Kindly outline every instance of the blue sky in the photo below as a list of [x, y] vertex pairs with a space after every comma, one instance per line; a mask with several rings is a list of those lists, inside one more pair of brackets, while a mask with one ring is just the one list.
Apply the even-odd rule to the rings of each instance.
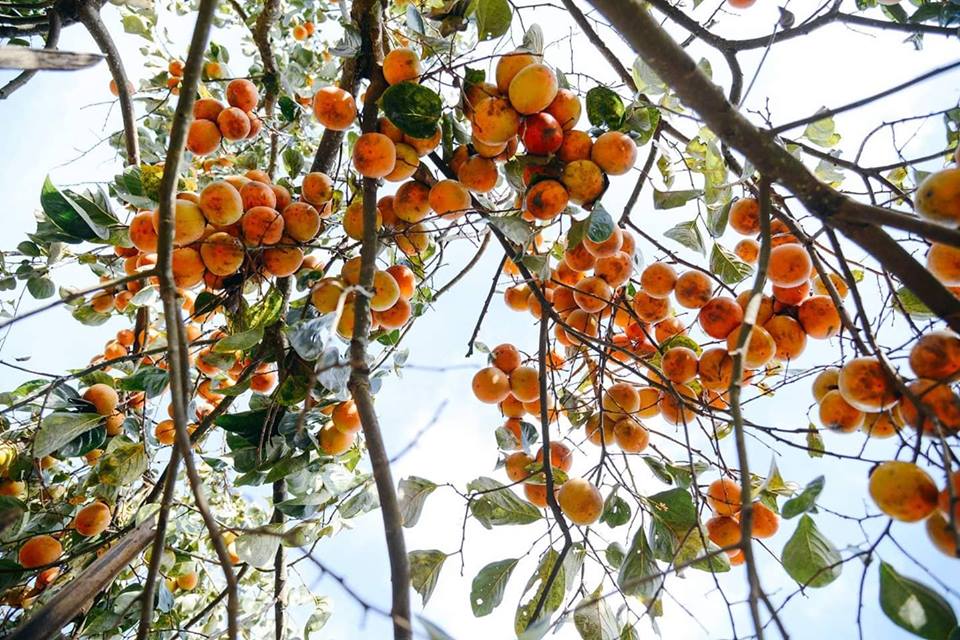
[[[501, 254], [492, 246], [479, 265], [418, 322], [407, 340], [411, 364], [451, 369], [436, 371], [409, 367], [400, 379], [388, 379], [376, 401], [389, 451], [399, 451], [446, 401], [441, 417], [393, 472], [396, 479], [412, 474], [460, 486], [480, 475], [498, 476], [493, 431], [499, 423], [497, 411], [474, 400], [469, 390], [473, 370], [463, 365], [483, 366], [482, 354], [465, 360], [466, 343]], [[7, 131], [0, 180], [6, 211], [3, 249], [12, 249], [33, 226], [31, 212], [37, 208], [40, 186], [48, 171], [57, 184], [110, 179], [121, 165], [106, 144], [78, 156], [120, 125], [116, 108], [110, 110], [106, 65], [70, 74], [43, 73], [1, 106]], [[746, 103], [746, 109], [771, 110], [774, 122], [784, 122], [873, 93], [954, 59], [953, 47], [929, 38], [924, 51], [916, 53], [898, 34], [862, 35], [839, 25], [773, 48]], [[545, 532], [542, 524], [487, 531], [468, 521], [463, 576], [458, 557], [449, 558], [425, 615], [459, 639], [511, 637], [513, 606], [536, 562], [536, 553], [525, 558], [514, 575], [501, 607], [490, 616], [475, 621], [469, 607], [470, 580], [485, 563], [526, 553], [531, 541]], [[123, 324], [119, 319], [99, 328], [80, 327], [60, 308], [13, 328], [0, 349], [0, 359], [30, 356], [28, 366], [49, 372], [81, 365]], [[867, 465], [842, 463], [787, 450], [778, 454], [756, 438], [749, 443], [753, 469], [764, 474], [774, 456], [783, 476], [802, 485], [820, 474], [828, 477], [821, 504], [847, 515], [873, 511], [866, 494]], [[318, 546], [319, 557], [368, 599], [388, 608], [389, 580], [379, 515], [376, 511], [356, 521], [356, 528]], [[841, 578], [825, 589], [794, 598], [783, 617], [794, 638], [854, 637], [860, 563], [848, 563]], [[710, 576], [691, 572], [670, 581], [661, 630], [671, 638], [731, 637], [725, 610]], [[863, 135], [879, 122], [949, 107], [960, 89], [960, 73], [946, 74], [875, 106], [837, 117], [844, 157], [850, 157]], [[418, 527], [407, 531], [408, 549], [458, 550], [464, 505], [451, 491], [440, 488], [429, 499]], [[307, 574], [307, 582], [333, 599], [335, 614], [321, 638], [386, 638], [387, 622], [373, 613], [367, 615], [329, 579]], [[811, 398], [805, 382], [751, 405], [750, 416], [757, 422], [790, 428], [805, 427]], [[528, 351], [534, 351], [537, 331], [530, 316], [510, 312], [495, 298], [478, 339], [490, 345], [509, 341]], [[907, 549], [947, 581], [956, 584], [958, 564], [933, 552], [920, 525], [895, 524], [894, 533]], [[742, 38], [765, 33], [777, 18], [776, 7], [760, 3], [747, 13], [721, 20], [720, 33]], [[884, 619], [877, 605], [876, 566], [872, 566], [865, 585], [865, 637], [909, 637]], [[654, 212], [647, 186], [633, 219], [653, 234], [693, 216], [692, 208]], [[943, 123], [936, 117], [919, 127], [901, 129], [901, 141], [914, 134], [908, 153], [914, 157], [943, 147]], [[762, 550], [762, 582], [778, 602], [795, 587], [771, 555]], [[863, 534], [849, 523], [823, 513], [817, 522], [840, 549], [863, 542]], [[578, 68], [602, 80], [613, 78], [582, 37], [572, 40]], [[547, 25], [548, 40], [569, 33], [566, 19], [557, 11], [542, 8], [525, 14], [525, 21]], [[137, 81], [137, 39], [120, 33], [116, 10], [109, 6], [104, 12]], [[620, 211], [633, 184], [633, 175], [615, 179], [603, 202], [610, 211]], [[864, 444], [861, 435], [823, 434], [830, 449], [856, 454]], [[931, 581], [887, 543], [879, 553], [908, 576]], [[731, 601], [743, 599], [746, 581], [740, 570], [718, 578]], [[893, 161], [888, 138], [880, 137], [865, 151], [868, 165]], [[63, 32], [62, 49], [94, 50], [83, 30], [73, 26]], [[814, 345], [795, 366], [802, 368], [836, 358], [829, 345]], [[453, 275], [473, 251], [465, 244], [452, 251], [438, 283]], [[547, 48], [548, 61], [569, 70], [570, 45], [563, 40]], [[883, 460], [896, 452], [892, 440], [867, 443], [864, 456]], [[649, 494], [664, 489], [637, 461], [638, 489]], [[777, 557], [797, 522], [788, 521], [766, 546]], [[60, 281], [86, 285], [93, 280], [87, 271], [65, 267]], [[694, 43], [693, 56], [709, 55], [718, 81], [727, 81], [721, 60]], [[574, 473], [590, 468], [597, 452], [588, 446], [575, 462]], [[601, 527], [596, 532], [603, 540], [625, 542], [626, 530]], [[1, 368], [0, 386], [8, 389], [24, 378], [19, 372]], [[738, 635], [748, 632], [745, 607], [735, 604]], [[749, 78], [762, 53], [758, 50], [741, 58]], [[628, 67], [634, 57], [612, 36], [607, 38]], [[726, 460], [737, 459], [729, 438], [720, 443]], [[658, 257], [655, 248], [639, 243], [648, 263]], [[577, 638], [571, 625], [560, 629], [557, 638]], [[680, 605], [694, 609], [700, 624], [689, 620]], [[180, 28], [171, 32], [183, 44], [190, 33]], [[729, 233], [723, 242], [731, 248], [736, 239]], [[691, 122], [678, 122], [681, 128], [692, 132]], [[850, 178], [844, 186], [860, 187]], [[11, 74], [0, 71], [0, 83]], [[680, 248], [686, 258], [699, 258]], [[234, 70], [245, 66], [232, 60]]]

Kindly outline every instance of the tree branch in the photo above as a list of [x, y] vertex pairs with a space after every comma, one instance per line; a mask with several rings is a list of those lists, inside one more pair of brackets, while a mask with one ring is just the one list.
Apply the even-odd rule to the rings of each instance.
[[79, 14], [80, 19], [106, 58], [117, 90], [123, 123], [128, 165], [138, 165], [140, 161], [139, 142], [133, 103], [128, 80], [119, 52], [116, 46], [100, 16], [100, 6], [96, 2], [88, 0], [80, 3]]
[[[363, 178], [363, 229], [359, 286], [361, 290], [356, 294], [353, 334], [350, 344], [350, 361], [351, 371], [348, 385], [360, 417], [379, 498], [390, 565], [392, 589], [392, 606], [391, 611], [395, 640], [411, 640], [412, 626], [409, 591], [410, 587], [410, 573], [402, 526], [402, 519], [389, 462], [371, 392], [367, 348], [370, 325], [368, 292], [373, 290], [378, 240], [376, 227], [378, 186], [376, 178]], [[386, 86], [379, 63], [383, 55], [381, 41], [381, 22], [378, 4], [373, 4], [358, 21], [363, 40], [360, 57], [370, 81], [362, 115], [362, 129], [364, 133], [377, 131], [377, 101]]]
[[238, 637], [237, 613], [239, 608], [237, 589], [237, 581], [226, 545], [217, 522], [210, 510], [192, 453], [191, 438], [187, 431], [187, 408], [190, 390], [189, 375], [189, 362], [184, 329], [172, 269], [172, 257], [174, 233], [174, 208], [180, 167], [183, 157], [187, 135], [202, 69], [203, 60], [215, 11], [218, 5], [218, 0], [201, 0], [182, 80], [181, 91], [172, 123], [159, 197], [159, 213], [157, 264], [167, 337], [171, 395], [176, 431], [175, 445], [184, 465], [197, 508], [209, 533], [224, 574], [227, 588], [228, 637], [233, 640]]
[[[50, 10], [48, 14], [49, 25], [47, 34], [45, 40], [44, 49], [49, 50], [55, 50], [58, 44], [61, 31], [62, 22], [58, 12]], [[12, 79], [4, 86], [0, 88], [0, 100], [6, 99], [16, 91], [24, 86], [37, 74], [38, 70], [33, 69], [22, 72]]]

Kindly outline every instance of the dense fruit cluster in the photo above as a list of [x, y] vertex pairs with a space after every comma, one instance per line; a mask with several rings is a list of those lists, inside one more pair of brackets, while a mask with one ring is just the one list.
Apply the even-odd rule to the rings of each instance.
[[234, 79], [227, 84], [225, 95], [228, 105], [224, 106], [221, 101], [211, 98], [203, 98], [196, 101], [193, 110], [194, 119], [189, 128], [187, 140], [187, 149], [199, 156], [208, 155], [218, 149], [222, 140], [233, 141], [246, 140], [256, 138], [264, 124], [254, 112], [260, 100], [259, 92], [251, 81], [244, 79]]

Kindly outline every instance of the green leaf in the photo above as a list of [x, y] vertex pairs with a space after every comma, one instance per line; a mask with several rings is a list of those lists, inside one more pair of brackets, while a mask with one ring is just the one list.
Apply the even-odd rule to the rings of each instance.
[[620, 636], [620, 631], [616, 616], [602, 596], [599, 587], [593, 595], [585, 597], [577, 604], [574, 613], [574, 624], [582, 640], [617, 640]]
[[630, 547], [620, 567], [617, 579], [617, 584], [625, 595], [636, 595], [646, 599], [654, 597], [659, 590], [663, 580], [651, 549], [642, 528], [638, 528]]
[[636, 85], [638, 92], [645, 93], [649, 95], [659, 95], [667, 92], [668, 88], [651, 67], [645, 63], [641, 57], [637, 57], [632, 66], [631, 72]]
[[824, 476], [818, 476], [808, 484], [800, 494], [786, 501], [782, 506], [781, 514], [784, 519], [790, 519], [796, 516], [811, 510], [815, 506], [816, 501], [823, 489], [825, 482]]
[[607, 547], [604, 552], [605, 557], [607, 561], [613, 569], [619, 569], [626, 555], [626, 551], [622, 545], [618, 542], [612, 542]]
[[[245, 310], [242, 317], [242, 328], [247, 331], [267, 326], [278, 320], [283, 306], [283, 297], [279, 290], [275, 287], [271, 287], [267, 294], [259, 301], [254, 305]], [[199, 295], [194, 309], [198, 309], [197, 305], [200, 301]]]
[[689, 190], [665, 191], [661, 191], [658, 189], [654, 189], [653, 198], [654, 208], [660, 210], [675, 208], [682, 206], [692, 199], [702, 196], [702, 191], [693, 189]]
[[472, 581], [470, 597], [472, 611], [475, 617], [482, 617], [491, 613], [495, 608], [501, 604], [506, 587], [514, 569], [519, 561], [518, 559], [507, 559], [491, 563], [482, 568]]
[[527, 222], [518, 216], [491, 216], [486, 218], [487, 223], [495, 227], [502, 232], [504, 236], [512, 242], [522, 246], [526, 244], [534, 234], [532, 226]]
[[253, 567], [262, 568], [271, 567], [280, 544], [283, 526], [278, 524], [272, 524], [262, 527], [263, 531], [253, 531], [244, 533], [235, 540], [236, 552], [240, 559]]
[[[835, 132], [835, 124], [832, 117], [827, 117], [808, 124], [801, 136], [813, 142], [816, 145], [825, 148], [835, 147], [840, 142], [841, 138], [840, 134]], [[826, 111], [826, 108], [821, 107], [817, 112], [818, 114]]]
[[130, 34], [139, 35], [148, 40], [153, 40], [153, 30], [144, 18], [138, 14], [134, 13], [128, 13], [122, 17], [122, 24], [125, 32]]
[[71, 313], [72, 317], [87, 326], [98, 326], [107, 322], [112, 316], [107, 313], [100, 313], [93, 310], [92, 307], [84, 305], [76, 308]]
[[488, 40], [500, 37], [509, 30], [512, 20], [512, 13], [511, 8], [507, 0], [473, 0], [470, 10], [473, 14], [477, 22], [478, 35], [480, 40]]
[[619, 129], [624, 119], [625, 109], [622, 99], [617, 93], [605, 86], [597, 86], [588, 90], [586, 98], [586, 109], [589, 122], [596, 127], [606, 127], [610, 129]]
[[599, 243], [608, 239], [614, 233], [615, 225], [611, 215], [600, 203], [596, 203], [594, 207], [586, 221], [586, 235], [591, 241]]
[[282, 153], [282, 158], [284, 167], [291, 179], [297, 178], [303, 170], [305, 163], [304, 155], [295, 147], [290, 146], [284, 149]]
[[808, 432], [806, 437], [807, 445], [807, 453], [810, 458], [818, 458], [823, 456], [825, 451], [825, 444], [817, 428], [811, 423], [808, 428]]
[[614, 491], [605, 499], [602, 515], [601, 513], [600, 521], [605, 523], [613, 529], [626, 523], [630, 520], [631, 514], [631, 510], [630, 505]]
[[896, 290], [895, 294], [900, 305], [907, 314], [914, 317], [922, 318], [931, 317], [935, 315], [920, 298], [906, 287], [902, 287]]
[[228, 353], [236, 351], [246, 351], [257, 345], [262, 341], [265, 329], [261, 326], [249, 330], [234, 334], [222, 339], [213, 345], [213, 351], [220, 353]]
[[157, 367], [148, 366], [140, 368], [131, 375], [118, 381], [117, 386], [119, 389], [127, 391], [144, 391], [147, 397], [155, 397], [162, 394], [169, 382], [169, 372]]
[[81, 413], [53, 412], [42, 420], [40, 428], [34, 438], [33, 451], [33, 458], [42, 458], [56, 451], [80, 435], [98, 426], [102, 417], [95, 413]]
[[470, 509], [473, 516], [487, 529], [501, 525], [528, 524], [540, 520], [542, 516], [541, 511], [528, 502], [517, 497], [510, 488], [506, 487], [497, 481], [487, 477], [481, 477], [467, 484], [468, 491], [475, 492], [482, 491], [486, 492], [476, 496], [470, 503]]
[[27, 280], [27, 289], [33, 298], [38, 299], [44, 299], [53, 296], [56, 291], [56, 287], [53, 281], [45, 277], [32, 277]]
[[635, 134], [634, 138], [638, 146], [646, 144], [652, 137], [656, 129], [660, 122], [661, 116], [658, 108], [650, 105], [634, 103], [628, 107], [625, 117], [621, 126], [622, 131]]
[[717, 207], [709, 208], [707, 213], [706, 226], [709, 234], [714, 238], [718, 238], [722, 236], [727, 226], [729, 217], [729, 212], [733, 201], [729, 201], [721, 207]]
[[838, 578], [842, 571], [841, 556], [832, 543], [821, 534], [812, 518], [804, 513], [795, 531], [784, 547], [781, 557], [782, 562], [788, 574], [801, 585], [817, 588], [827, 586]]
[[43, 211], [54, 225], [71, 237], [74, 243], [86, 240], [106, 239], [110, 235], [104, 227], [95, 224], [88, 216], [85, 210], [66, 193], [58, 189], [47, 176], [42, 187], [40, 199]]
[[687, 490], [680, 488], [674, 488], [647, 497], [646, 501], [652, 511], [653, 517], [659, 520], [675, 531], [685, 531], [695, 526], [698, 522], [696, 511], [691, 494]]
[[57, 457], [77, 457], [82, 456], [94, 449], [99, 448], [103, 445], [106, 439], [106, 429], [104, 425], [98, 425], [97, 427], [81, 434], [59, 449], [57, 452]]
[[751, 275], [753, 268], [748, 264], [742, 261], [719, 244], [714, 243], [709, 259], [711, 272], [718, 276], [723, 282], [729, 285], [737, 284], [741, 282]]
[[410, 577], [412, 586], [421, 596], [423, 605], [427, 604], [435, 588], [439, 575], [447, 556], [444, 552], [437, 550], [421, 550], [408, 553], [410, 568]]
[[384, 92], [381, 98], [381, 104], [387, 118], [395, 125], [405, 133], [416, 138], [429, 138], [435, 134], [442, 112], [443, 105], [440, 97], [437, 93], [426, 87], [412, 82], [401, 82], [390, 87]]
[[943, 640], [957, 627], [957, 618], [950, 604], [936, 592], [921, 583], [901, 575], [890, 565], [881, 561], [879, 572], [880, 588], [880, 605], [887, 617], [897, 625], [915, 635], [928, 640]]
[[673, 240], [679, 243], [683, 246], [699, 253], [705, 256], [705, 245], [698, 225], [696, 219], [680, 223], [664, 232], [664, 236]]
[[123, 437], [115, 437], [110, 442], [105, 453], [100, 457], [96, 469], [96, 475], [99, 482], [108, 485], [118, 487], [125, 487], [136, 481], [148, 469], [148, 457], [143, 444], [130, 441]]
[[400, 510], [402, 518], [402, 525], [407, 528], [415, 526], [418, 521], [427, 497], [437, 488], [436, 484], [426, 479], [415, 476], [411, 476], [400, 480], [399, 491]]
[[[559, 558], [559, 553], [551, 547], [546, 552], [541, 558], [536, 571], [528, 581], [524, 591], [524, 597], [536, 583], [537, 589], [526, 602], [522, 602], [516, 611], [514, 628], [518, 635], [523, 633], [533, 623], [533, 615], [537, 605], [546, 589], [549, 576]], [[539, 620], [545, 620], [562, 605], [565, 589], [565, 569], [561, 568], [551, 584], [544, 601]]]

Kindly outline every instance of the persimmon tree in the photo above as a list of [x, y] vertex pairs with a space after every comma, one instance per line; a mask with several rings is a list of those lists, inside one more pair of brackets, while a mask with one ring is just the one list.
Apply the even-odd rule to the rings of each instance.
[[[730, 617], [710, 622], [716, 636], [791, 637], [782, 612], [832, 597], [850, 600], [849, 628], [863, 633], [861, 612], [880, 609], [893, 625], [924, 639], [956, 638], [959, 481], [960, 359], [960, 169], [955, 168], [960, 113], [954, 96], [928, 113], [884, 114], [851, 159], [840, 153], [834, 116], [877, 105], [959, 66], [934, 59], [911, 80], [787, 123], [740, 108], [770, 50], [842, 24], [846, 41], [885, 31], [902, 33], [905, 51], [957, 35], [960, 8], [954, 2], [838, 0], [781, 11], [778, 23], [747, 37], [725, 35], [754, 2], [451, 0], [317, 3], [283, 0], [107, 5], [89, 0], [0, 2], [4, 54], [41, 43], [48, 57], [65, 28], [86, 29], [105, 58], [124, 128], [108, 136], [118, 158], [115, 175], [90, 176], [90, 188], [43, 183], [35, 231], [3, 253], [1, 288], [36, 305], [16, 304], [0, 329], [65, 306], [82, 330], [120, 316], [129, 322], [83, 369], [36, 376], [3, 393], [0, 453], [0, 626], [8, 638], [309, 637], [329, 616], [325, 595], [312, 592], [297, 566], [329, 572], [318, 550], [327, 536], [348, 535], [352, 519], [380, 510], [393, 591], [390, 607], [363, 601], [334, 573], [347, 595], [392, 622], [394, 638], [451, 638], [430, 620], [429, 601], [439, 581], [463, 580], [442, 569], [469, 551], [467, 527], [539, 527], [544, 534], [468, 578], [474, 616], [514, 606], [513, 635], [529, 640], [570, 625], [585, 639], [629, 639], [657, 620], [680, 574], [708, 574]], [[403, 385], [404, 341], [447, 292], [492, 256], [496, 267], [466, 346], [488, 360], [474, 375], [470, 403], [490, 405], [492, 472], [461, 487], [431, 474], [394, 478], [375, 399], [382, 384]], [[817, 463], [833, 457], [869, 476], [863, 513], [841, 513], [817, 506], [821, 496], [846, 491], [823, 474], [789, 479], [750, 456], [749, 440]], [[462, 498], [462, 537], [409, 551], [404, 538], [436, 491]], [[490, 305], [503, 305], [537, 324], [536, 343], [485, 345]], [[146, 77], [134, 85], [103, 14], [117, 11], [123, 30], [141, 38]], [[917, 151], [895, 133], [917, 121], [938, 123], [940, 144]], [[750, 406], [781, 393], [794, 403], [776, 425], [752, 417]], [[177, 52], [160, 16], [177, 13], [191, 19], [190, 47]], [[879, 132], [891, 133], [894, 161], [881, 163], [865, 151]], [[56, 282], [55, 269], [69, 263], [90, 269], [87, 283]], [[31, 67], [0, 88], [13, 105], [37, 70]], [[693, 216], [662, 231], [649, 215], [673, 208]], [[860, 573], [860, 593], [829, 592], [843, 571]], [[845, 549], [835, 544], [823, 521], [861, 533]], [[530, 576], [519, 602], [503, 603], [507, 583]], [[771, 591], [760, 577], [772, 565], [791, 586]], [[544, 34], [556, 20], [576, 31], [565, 43]], [[878, 574], [879, 606], [863, 594], [868, 572]], [[476, 247], [463, 264], [447, 264], [453, 247]], [[236, 488], [255, 487], [266, 506], [250, 506]], [[927, 547], [942, 553], [944, 568], [917, 559]], [[426, 606], [423, 617], [412, 614], [411, 589]], [[898, 548], [909, 562], [889, 563], [885, 549]], [[710, 53], [698, 62], [689, 54], [693, 42]], [[796, 404], [795, 385], [811, 400]]]

